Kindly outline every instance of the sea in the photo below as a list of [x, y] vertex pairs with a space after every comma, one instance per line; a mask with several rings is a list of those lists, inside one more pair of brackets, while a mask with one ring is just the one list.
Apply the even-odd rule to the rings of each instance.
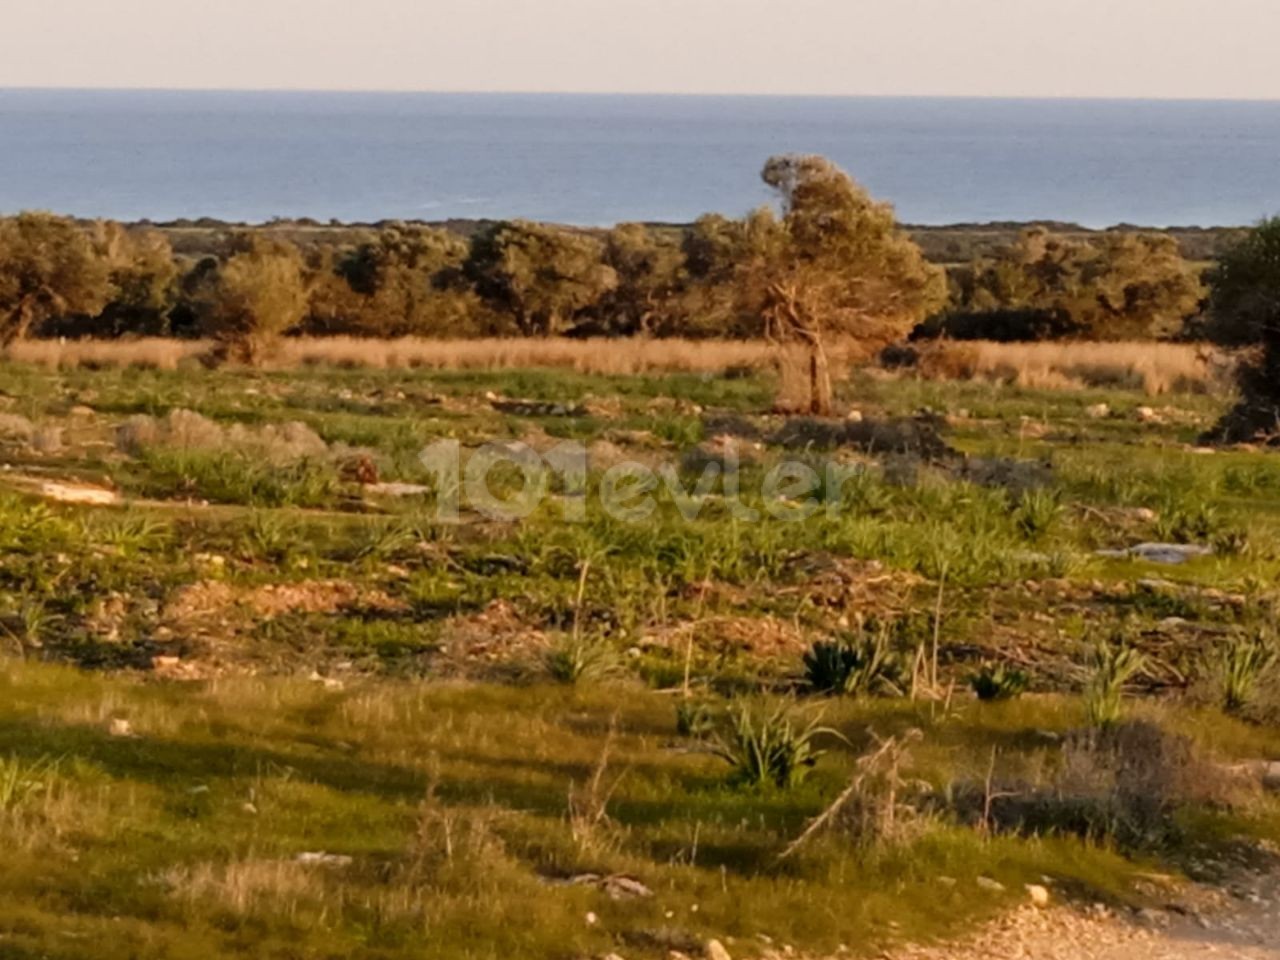
[[626, 221], [687, 222], [708, 211], [739, 215], [771, 199], [758, 174], [768, 156], [792, 152], [824, 154], [847, 170], [910, 224], [942, 224], [1045, 219], [1086, 225], [1211, 226], [1247, 224], [1280, 212], [1280, 102], [384, 93], [115, 91], [0, 89], [0, 213], [41, 208], [78, 216], [163, 222], [187, 217], [259, 223], [276, 217], [350, 221], [521, 218], [592, 226]]

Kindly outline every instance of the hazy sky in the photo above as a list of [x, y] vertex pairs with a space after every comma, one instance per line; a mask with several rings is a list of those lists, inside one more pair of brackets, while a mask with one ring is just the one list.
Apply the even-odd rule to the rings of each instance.
[[1280, 0], [198, 0], [3, 0], [0, 4], [0, 86], [49, 86], [888, 94], [1280, 98]]

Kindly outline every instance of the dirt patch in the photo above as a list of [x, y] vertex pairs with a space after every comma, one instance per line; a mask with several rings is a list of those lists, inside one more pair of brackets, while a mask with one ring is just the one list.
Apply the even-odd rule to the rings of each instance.
[[216, 620], [229, 622], [249, 617], [268, 619], [294, 613], [319, 614], [358, 610], [386, 613], [403, 612], [407, 607], [382, 591], [339, 580], [306, 581], [249, 588], [239, 587], [220, 581], [205, 580], [179, 589], [167, 600], [162, 612], [162, 621], [172, 628]]

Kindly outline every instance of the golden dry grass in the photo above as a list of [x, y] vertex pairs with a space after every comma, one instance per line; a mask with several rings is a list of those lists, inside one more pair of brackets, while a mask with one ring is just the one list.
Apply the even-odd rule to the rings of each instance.
[[1150, 395], [1178, 392], [1211, 392], [1226, 388], [1230, 378], [1231, 357], [1203, 344], [1140, 342], [1090, 343], [1076, 342], [1002, 343], [979, 341], [932, 343], [921, 348], [917, 372], [927, 380], [988, 380], [1036, 389], [1076, 389], [1095, 387], [1138, 389]]
[[[283, 369], [311, 366], [376, 369], [483, 370], [551, 368], [606, 375], [638, 375], [650, 373], [720, 373], [735, 369], [781, 369], [784, 375], [792, 365], [789, 352], [762, 340], [499, 338], [438, 340], [410, 337], [387, 340], [351, 337], [289, 338], [282, 341], [267, 365]], [[1204, 345], [1143, 342], [1107, 343], [1003, 343], [971, 341], [930, 343], [922, 347], [916, 373], [926, 379], [1000, 381], [1028, 388], [1055, 389], [1102, 387], [1137, 389], [1153, 395], [1175, 392], [1210, 392], [1226, 387], [1231, 358]], [[2, 354], [6, 360], [57, 369], [134, 367], [170, 370], [197, 363], [212, 348], [209, 341], [146, 338], [126, 340], [31, 340], [13, 344]], [[833, 375], [862, 359], [855, 344], [830, 348]]]

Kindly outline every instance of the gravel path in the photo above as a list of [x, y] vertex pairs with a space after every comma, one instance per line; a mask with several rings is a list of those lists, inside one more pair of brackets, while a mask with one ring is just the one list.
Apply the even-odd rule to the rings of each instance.
[[1041, 910], [1028, 906], [995, 923], [970, 940], [948, 946], [913, 949], [891, 955], [891, 960], [1197, 960], [1214, 957], [1223, 960], [1280, 960], [1280, 875], [1255, 878], [1236, 887], [1223, 908], [1204, 912], [1145, 911], [1133, 919], [1114, 916], [1101, 909], [1079, 912], [1066, 909]]

